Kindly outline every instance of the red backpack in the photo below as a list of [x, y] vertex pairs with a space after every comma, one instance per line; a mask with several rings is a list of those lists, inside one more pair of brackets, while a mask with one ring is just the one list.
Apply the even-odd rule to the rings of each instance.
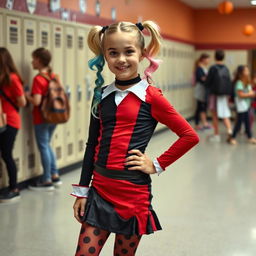
[[60, 83], [58, 78], [56, 76], [52, 77], [45, 75], [47, 74], [40, 73], [39, 75], [43, 77], [49, 81], [49, 85], [47, 93], [42, 99], [42, 102], [40, 106], [41, 111], [43, 118], [46, 123], [58, 124], [67, 122], [69, 120], [70, 114], [70, 106], [68, 97], [63, 87]]

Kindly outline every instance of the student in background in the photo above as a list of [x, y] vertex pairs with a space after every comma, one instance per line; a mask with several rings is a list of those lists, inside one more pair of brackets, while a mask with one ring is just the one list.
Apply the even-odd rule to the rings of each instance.
[[[207, 109], [207, 93], [205, 85], [208, 69], [207, 71], [207, 67], [209, 63], [210, 57], [207, 53], [203, 53], [196, 62], [195, 67], [195, 77], [196, 83], [195, 88], [195, 92], [194, 96], [197, 102], [197, 106], [195, 114], [195, 129], [198, 130], [210, 129], [211, 128], [207, 121], [207, 113], [206, 115]], [[200, 125], [200, 120], [202, 124], [202, 126], [200, 126]]]
[[33, 120], [35, 129], [35, 133], [37, 144], [40, 152], [42, 167], [43, 165], [43, 175], [42, 180], [33, 185], [29, 187], [32, 190], [52, 191], [56, 187], [62, 183], [60, 179], [58, 169], [57, 170], [55, 155], [52, 149], [50, 144], [56, 125], [47, 123], [43, 119], [42, 114], [40, 111], [40, 106], [42, 99], [46, 94], [48, 90], [49, 85], [49, 81], [46, 77], [52, 78], [55, 76], [52, 72], [50, 65], [51, 59], [51, 53], [47, 49], [43, 48], [37, 48], [32, 54], [32, 65], [34, 69], [40, 72], [34, 77], [32, 88], [32, 92], [27, 92], [26, 94], [28, 101], [34, 105], [33, 112]]
[[12, 154], [16, 137], [19, 129], [21, 128], [21, 119], [19, 113], [19, 107], [24, 107], [26, 104], [26, 100], [24, 94], [23, 86], [21, 77], [8, 50], [4, 47], [0, 47], [0, 99], [2, 106], [3, 111], [7, 117], [7, 125], [6, 130], [0, 133], [0, 150], [2, 158], [6, 165], [8, 173], [9, 179], [9, 187], [8, 191], [0, 195], [0, 202], [7, 202], [16, 200], [20, 198], [19, 189], [17, 183], [17, 168], [14, 160]]
[[220, 142], [219, 128], [218, 119], [219, 118], [223, 119], [224, 124], [228, 135], [228, 140], [232, 133], [232, 129], [230, 120], [231, 114], [228, 104], [228, 99], [232, 92], [232, 85], [230, 75], [228, 68], [224, 64], [225, 54], [223, 50], [217, 50], [215, 53], [215, 59], [216, 63], [209, 70], [207, 78], [205, 84], [209, 91], [208, 106], [212, 113], [213, 124], [214, 132], [213, 136], [210, 137], [210, 141], [215, 142]]
[[245, 126], [245, 131], [248, 138], [248, 142], [252, 144], [256, 144], [256, 139], [252, 137], [252, 133], [250, 125], [249, 114], [249, 112], [251, 104], [251, 99], [255, 97], [255, 93], [252, 89], [251, 85], [250, 84], [250, 75], [249, 68], [245, 65], [240, 65], [237, 69], [236, 76], [234, 82], [235, 88], [235, 102], [237, 114], [237, 118], [233, 132], [232, 136], [228, 142], [232, 145], [236, 145], [237, 143], [235, 139], [237, 134], [240, 130], [241, 129], [241, 125], [244, 124]]

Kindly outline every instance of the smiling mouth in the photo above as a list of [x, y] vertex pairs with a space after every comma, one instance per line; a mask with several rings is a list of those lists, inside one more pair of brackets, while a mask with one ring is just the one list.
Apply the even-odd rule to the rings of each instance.
[[119, 66], [115, 68], [119, 70], [122, 71], [123, 71], [129, 68], [131, 66]]

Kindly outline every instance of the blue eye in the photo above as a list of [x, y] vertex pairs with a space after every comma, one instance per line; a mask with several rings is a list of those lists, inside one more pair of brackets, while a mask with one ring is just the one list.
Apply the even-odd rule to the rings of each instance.
[[133, 54], [135, 51], [133, 50], [128, 50], [125, 52], [129, 55]]
[[110, 54], [108, 55], [112, 56], [116, 56], [118, 53], [116, 51], [112, 51], [108, 53]]

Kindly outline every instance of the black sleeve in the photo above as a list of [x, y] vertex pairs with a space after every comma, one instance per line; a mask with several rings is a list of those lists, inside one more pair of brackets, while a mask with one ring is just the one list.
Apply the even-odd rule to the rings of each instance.
[[89, 186], [93, 172], [94, 167], [94, 163], [95, 149], [98, 143], [98, 139], [100, 130], [100, 120], [91, 114], [89, 130], [88, 139], [86, 144], [86, 148], [83, 161], [81, 175], [79, 185], [84, 186]]
[[196, 72], [196, 81], [201, 83], [202, 84], [206, 83], [204, 82], [206, 81], [201, 79], [204, 77], [206, 77], [206, 75], [204, 71], [201, 67], [197, 67]]

